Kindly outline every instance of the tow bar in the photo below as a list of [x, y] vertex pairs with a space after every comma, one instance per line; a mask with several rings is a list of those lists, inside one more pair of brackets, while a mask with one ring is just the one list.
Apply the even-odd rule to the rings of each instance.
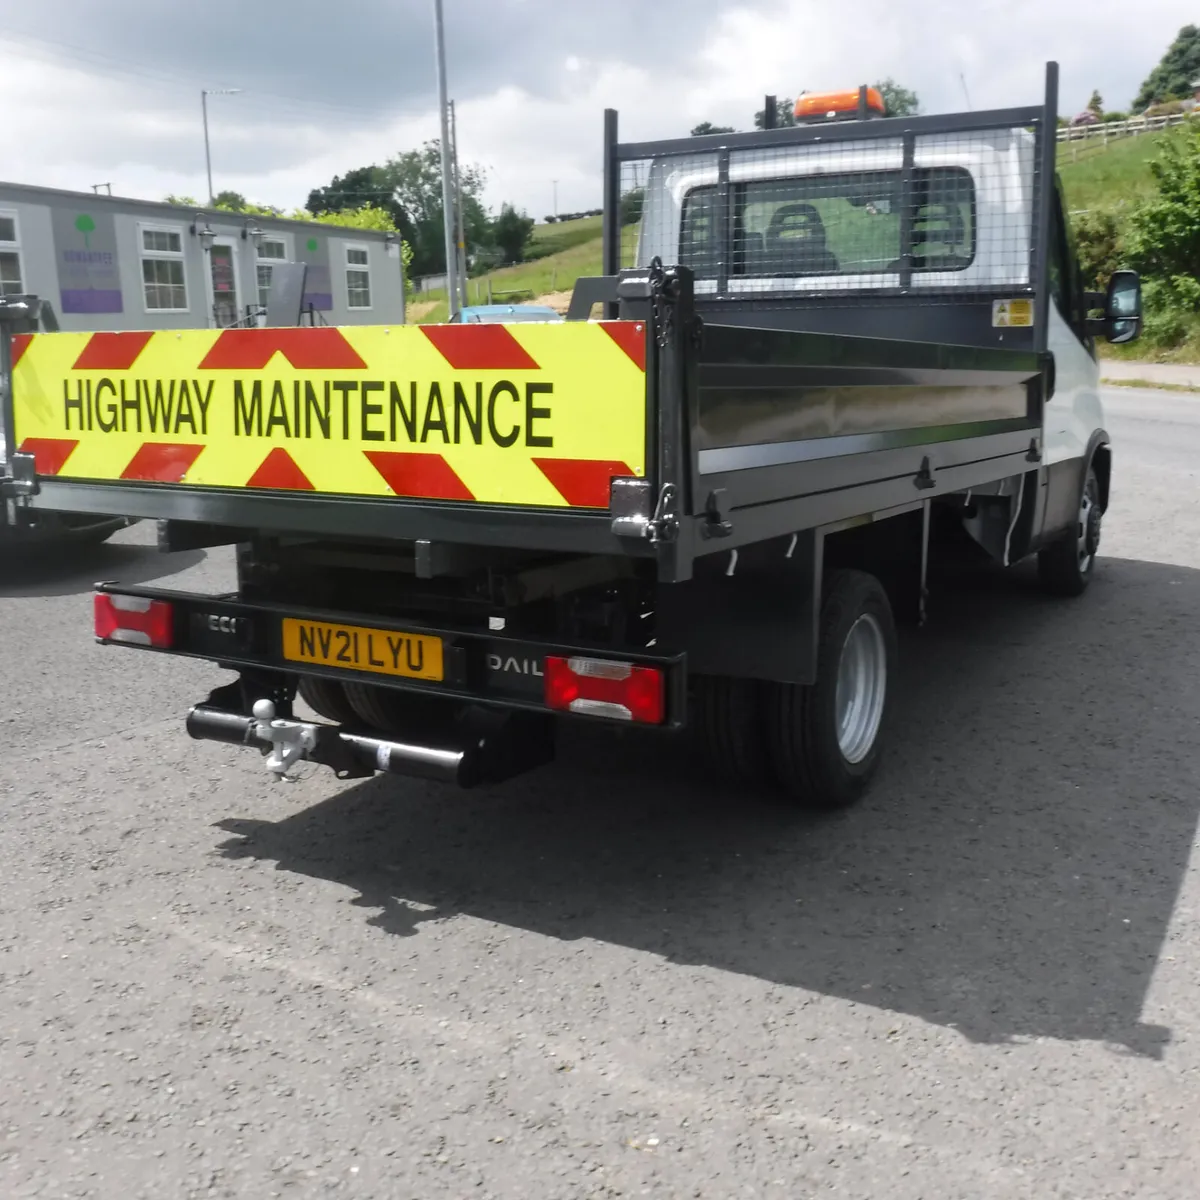
[[416, 740], [277, 716], [274, 702], [261, 698], [253, 703], [251, 716], [209, 703], [193, 706], [185, 722], [191, 738], [253, 747], [266, 756], [266, 767], [278, 780], [295, 781], [290, 769], [299, 761], [307, 760], [331, 767], [341, 779], [367, 778], [379, 771], [455, 784], [464, 788], [503, 781], [552, 761], [554, 754], [553, 721], [542, 714], [471, 707], [438, 736]]

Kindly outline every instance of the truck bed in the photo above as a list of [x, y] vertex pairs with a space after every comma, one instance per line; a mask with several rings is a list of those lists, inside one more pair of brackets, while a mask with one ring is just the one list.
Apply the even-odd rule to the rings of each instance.
[[1017, 473], [1040, 435], [1041, 367], [1028, 352], [704, 324], [693, 315], [685, 285], [668, 312], [637, 297], [638, 273], [628, 272], [619, 319], [544, 324], [15, 335], [8, 493], [33, 508], [191, 522], [232, 531], [244, 530], [671, 558], [667, 576], [685, 577], [692, 557]]

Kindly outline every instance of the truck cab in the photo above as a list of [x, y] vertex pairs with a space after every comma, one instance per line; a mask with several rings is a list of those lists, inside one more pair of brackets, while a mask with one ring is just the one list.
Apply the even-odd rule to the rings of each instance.
[[[1090, 576], [1111, 480], [1111, 454], [1100, 397], [1096, 336], [1120, 343], [1138, 335], [1141, 294], [1136, 273], [1118, 271], [1107, 295], [1084, 291], [1052, 153], [1029, 125], [962, 114], [943, 118], [885, 118], [865, 88], [797, 104], [797, 120], [809, 128], [731, 136], [711, 135], [655, 148], [632, 174], [645, 184], [634, 262], [677, 261], [694, 271], [697, 311], [703, 319], [748, 326], [1039, 353], [1051, 364], [1041, 415], [1038, 518], [1027, 527], [1024, 545], [990, 534], [985, 545], [1003, 563], [1063, 541], [1064, 531], [1075, 527], [1079, 549], [1072, 566], [1060, 548], [1050, 551], [1045, 561], [1062, 561], [1063, 587], [1080, 591]], [[822, 433], [832, 437], [851, 430], [834, 402]]]

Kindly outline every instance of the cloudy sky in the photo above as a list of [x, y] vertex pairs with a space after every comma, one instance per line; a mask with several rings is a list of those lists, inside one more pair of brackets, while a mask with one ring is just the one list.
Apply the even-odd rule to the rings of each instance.
[[[975, 109], [1039, 101], [1045, 60], [1062, 63], [1062, 111], [1074, 114], [1097, 87], [1110, 108], [1126, 106], [1188, 16], [1178, 0], [923, 0], [510, 0], [445, 0], [450, 90], [458, 108], [460, 155], [488, 168], [490, 205], [509, 199], [539, 218], [552, 208], [552, 181], [557, 179], [560, 211], [599, 205], [599, 137], [604, 106], [620, 109], [622, 139], [682, 135], [702, 119], [747, 129], [764, 93], [840, 89], [889, 75], [918, 92], [925, 112], [964, 109], [964, 84]], [[242, 88], [241, 93], [209, 98], [214, 187], [235, 189], [260, 202], [292, 207], [335, 174], [416, 146], [438, 131], [431, 0], [198, 0], [36, 0], [0, 0], [0, 179], [82, 190], [111, 181], [114, 193], [156, 199], [170, 192], [205, 195], [200, 88]]]

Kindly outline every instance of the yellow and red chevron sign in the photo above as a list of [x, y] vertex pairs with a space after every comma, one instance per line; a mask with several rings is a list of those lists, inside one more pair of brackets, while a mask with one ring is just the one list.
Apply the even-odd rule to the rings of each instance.
[[15, 432], [18, 449], [34, 455], [38, 475], [93, 481], [258, 489], [287, 489], [356, 496], [391, 496], [529, 506], [607, 508], [611, 477], [644, 474], [646, 433], [645, 327], [641, 321], [610, 321], [546, 324], [257, 329], [19, 335], [13, 344]]

